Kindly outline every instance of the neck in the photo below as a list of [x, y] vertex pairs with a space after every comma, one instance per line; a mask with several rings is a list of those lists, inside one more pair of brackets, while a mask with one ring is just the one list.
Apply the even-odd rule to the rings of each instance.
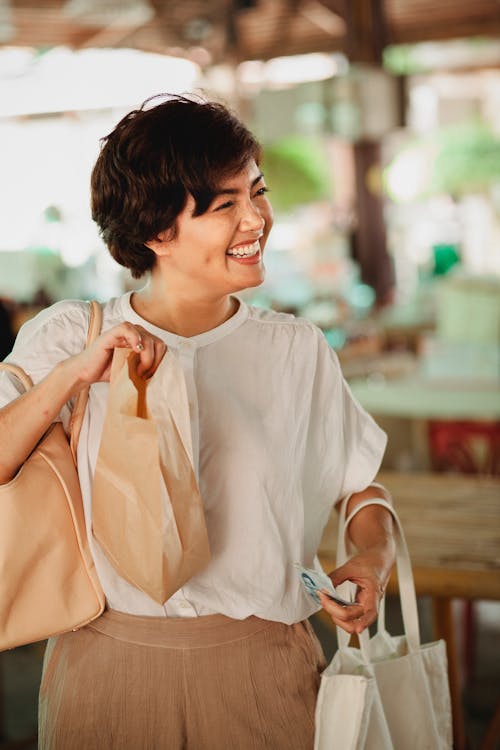
[[213, 329], [228, 320], [238, 310], [238, 303], [236, 299], [228, 295], [219, 298], [209, 299], [183, 296], [178, 294], [174, 295], [157, 282], [152, 279], [147, 286], [138, 292], [133, 293], [131, 300], [132, 307], [144, 319], [162, 329], [183, 337], [191, 337]]

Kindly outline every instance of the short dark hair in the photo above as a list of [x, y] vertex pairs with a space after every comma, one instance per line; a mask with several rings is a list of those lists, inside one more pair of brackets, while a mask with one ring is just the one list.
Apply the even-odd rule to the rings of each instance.
[[[183, 96], [161, 95], [146, 100], [141, 107], [128, 113], [107, 136], [101, 139], [101, 150], [91, 175], [91, 203], [92, 217], [99, 227], [101, 235], [115, 260], [130, 270], [133, 277], [138, 278], [154, 266], [156, 255], [144, 244], [170, 228], [174, 238], [177, 218], [185, 205], [189, 193], [195, 199], [195, 215], [202, 215], [211, 204], [221, 180], [239, 172], [251, 159], [260, 160], [260, 146], [246, 127], [222, 104]], [[151, 106], [151, 102], [161, 97], [161, 103]]]

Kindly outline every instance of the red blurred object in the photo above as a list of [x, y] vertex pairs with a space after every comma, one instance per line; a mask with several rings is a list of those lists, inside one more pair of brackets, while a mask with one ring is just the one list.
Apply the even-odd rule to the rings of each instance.
[[451, 472], [492, 476], [500, 476], [500, 422], [462, 421], [430, 421], [428, 427], [430, 457], [433, 470], [441, 472]]

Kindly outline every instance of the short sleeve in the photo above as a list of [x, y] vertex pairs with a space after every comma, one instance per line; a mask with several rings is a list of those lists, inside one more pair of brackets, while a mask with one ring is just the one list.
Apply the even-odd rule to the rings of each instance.
[[387, 440], [386, 434], [356, 400], [343, 377], [337, 355], [329, 346], [321, 331], [315, 328], [317, 343], [315, 369], [311, 395], [309, 426], [307, 438], [305, 474], [307, 506], [315, 520], [321, 519], [325, 522], [334, 504], [345, 495], [364, 489], [373, 481], [380, 467]]
[[[12, 352], [6, 357], [5, 362], [19, 366], [29, 375], [35, 384], [44, 378], [58, 363], [84, 349], [90, 315], [88, 304], [82, 301], [61, 301], [44, 310], [22, 326], [17, 336]], [[0, 408], [15, 399], [24, 392], [23, 386], [15, 376], [5, 371], [0, 371]], [[72, 404], [68, 403], [61, 412], [60, 418], [65, 425], [69, 419]]]

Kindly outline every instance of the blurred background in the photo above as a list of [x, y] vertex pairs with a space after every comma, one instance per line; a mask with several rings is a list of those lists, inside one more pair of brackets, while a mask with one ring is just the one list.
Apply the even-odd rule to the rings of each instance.
[[[383, 469], [392, 474], [436, 474], [476, 481], [470, 502], [485, 480], [500, 504], [500, 2], [489, 0], [159, 0], [0, 0], [0, 360], [8, 354], [19, 326], [44, 306], [63, 298], [106, 299], [139, 285], [109, 257], [89, 216], [89, 175], [102, 138], [127, 111], [153, 94], [196, 91], [228, 103], [254, 131], [264, 146], [264, 171], [277, 217], [266, 253], [266, 283], [244, 294], [250, 303], [302, 315], [320, 326], [339, 357], [354, 394], [390, 435]], [[499, 592], [452, 614], [458, 637], [459, 687], [466, 727], [456, 747], [480, 747], [500, 697]], [[29, 647], [4, 655], [0, 667], [3, 672], [0, 735], [5, 747], [28, 747], [36, 731], [35, 704], [40, 652]], [[472, 556], [470, 538], [454, 565], [500, 571], [500, 520], [496, 510], [496, 543]]]

